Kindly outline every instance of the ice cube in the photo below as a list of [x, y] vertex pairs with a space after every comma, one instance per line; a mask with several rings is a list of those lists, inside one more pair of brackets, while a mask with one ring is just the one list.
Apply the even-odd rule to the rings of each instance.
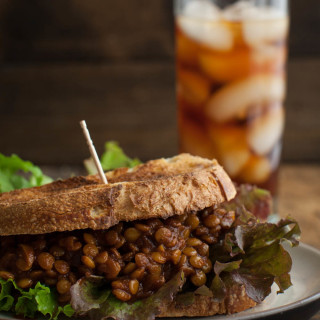
[[178, 17], [178, 24], [182, 31], [191, 38], [200, 43], [208, 46], [216, 50], [221, 51], [228, 51], [232, 49], [233, 45], [233, 36], [231, 31], [228, 26], [222, 22], [216, 21], [197, 20], [186, 17]]
[[222, 15], [225, 20], [232, 21], [244, 21], [242, 20], [247, 19], [250, 17], [254, 17], [257, 13], [257, 9], [254, 5], [247, 1], [239, 1], [234, 4], [228, 6], [222, 11]]
[[205, 102], [209, 98], [210, 88], [210, 82], [206, 78], [202, 76], [198, 73], [186, 70], [180, 69], [177, 73], [178, 84], [177, 87], [184, 100], [197, 108]]
[[280, 139], [273, 148], [271, 152], [268, 156], [269, 156], [270, 163], [272, 170], [275, 170], [279, 165], [281, 159], [282, 143], [281, 139]]
[[248, 161], [250, 156], [250, 151], [246, 141], [246, 134], [244, 129], [234, 126], [229, 125], [225, 126], [222, 126], [210, 124], [208, 126], [208, 130], [210, 137], [214, 144], [218, 152], [218, 159], [221, 164], [232, 178], [235, 178]]
[[256, 67], [254, 68], [258, 70], [262, 70], [265, 72], [276, 72], [284, 68], [285, 63], [287, 55], [287, 51], [285, 46], [277, 46], [270, 44], [262, 45], [254, 49], [251, 56], [252, 60], [252, 64]]
[[200, 45], [188, 37], [183, 33], [179, 30], [178, 31], [176, 37], [176, 49], [177, 61], [180, 63], [186, 64], [187, 65], [193, 67], [197, 66], [198, 60], [198, 54], [200, 46]]
[[269, 161], [267, 158], [258, 156], [252, 155], [250, 159], [242, 170], [239, 176], [240, 179], [248, 183], [252, 183], [257, 184], [265, 182], [269, 177], [271, 173], [271, 166]]
[[215, 151], [212, 143], [206, 133], [203, 127], [185, 117], [181, 117], [179, 122], [180, 140], [181, 151], [186, 152], [206, 158], [211, 159], [216, 157], [216, 151]]
[[188, 1], [184, 8], [183, 7], [182, 15], [186, 17], [189, 17], [197, 19], [206, 20], [210, 20], [212, 21], [217, 20], [220, 18], [221, 12], [219, 8], [210, 1], [206, 0], [197, 0], [195, 1]]
[[243, 78], [249, 74], [251, 65], [250, 55], [248, 50], [238, 50], [228, 53], [223, 53], [203, 52], [199, 54], [199, 64], [202, 70], [211, 78], [215, 81], [222, 83], [232, 81]]
[[206, 112], [207, 116], [217, 122], [225, 122], [236, 118], [245, 116], [249, 108], [255, 105], [275, 101], [281, 102], [284, 98], [285, 94], [285, 81], [282, 75], [277, 75], [259, 74], [237, 82], [232, 83], [224, 87], [212, 95], [206, 106]]
[[273, 7], [267, 6], [258, 7], [251, 1], [246, 0], [242, 0], [235, 3], [224, 8], [222, 15], [224, 19], [231, 21], [259, 20], [267, 20], [283, 18], [286, 17], [285, 10], [281, 10]]
[[284, 126], [284, 108], [277, 106], [272, 108], [265, 113], [258, 117], [254, 119], [248, 129], [248, 142], [250, 146], [255, 153], [259, 155], [264, 155], [269, 153], [273, 148], [279, 140], [282, 134]]
[[264, 45], [270, 43], [276, 43], [285, 40], [287, 36], [289, 24], [288, 19], [284, 18], [278, 19], [254, 20], [245, 20], [243, 23], [243, 33], [245, 41], [251, 46], [256, 48]]
[[285, 10], [282, 10], [268, 6], [257, 7], [252, 2], [243, 0], [236, 3], [225, 8], [222, 13], [223, 19], [231, 21], [241, 21], [243, 24], [243, 32], [244, 38], [249, 45], [256, 47], [267, 43], [280, 41], [286, 38], [288, 31], [288, 21]]
[[250, 154], [247, 149], [246, 149], [239, 147], [235, 147], [235, 148], [227, 150], [225, 153], [221, 154], [220, 159], [222, 165], [230, 176], [234, 179], [242, 169], [247, 162], [249, 158]]
[[231, 30], [229, 29], [227, 25], [220, 21], [221, 15], [221, 10], [210, 1], [202, 0], [204, 1], [190, 1], [185, 7], [181, 15], [177, 16], [177, 22], [179, 27], [186, 35], [200, 43], [207, 45], [217, 50], [226, 51], [230, 50], [233, 45], [233, 38]]

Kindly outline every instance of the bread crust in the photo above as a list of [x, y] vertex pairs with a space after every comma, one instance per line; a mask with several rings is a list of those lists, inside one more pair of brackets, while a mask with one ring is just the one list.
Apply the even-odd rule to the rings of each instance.
[[205, 296], [196, 296], [194, 301], [191, 305], [187, 305], [179, 304], [175, 301], [164, 310], [161, 313], [158, 317], [195, 317], [210, 316], [218, 314], [231, 314], [240, 312], [248, 309], [252, 307], [256, 306], [257, 303], [247, 296], [244, 286], [234, 285], [228, 291], [225, 300], [221, 302], [215, 302], [212, 298]]
[[133, 169], [122, 168], [105, 174], [109, 181], [109, 185], [102, 184], [97, 176], [79, 177], [54, 182], [45, 186], [13, 191], [0, 195], [0, 235], [37, 234], [59, 231], [70, 231], [78, 229], [107, 229], [121, 221], [129, 221], [157, 217], [166, 218], [173, 215], [179, 215], [186, 212], [200, 210], [233, 198], [236, 192], [232, 182], [221, 166], [217, 162], [186, 154], [182, 154], [170, 159], [161, 159], [150, 161]]

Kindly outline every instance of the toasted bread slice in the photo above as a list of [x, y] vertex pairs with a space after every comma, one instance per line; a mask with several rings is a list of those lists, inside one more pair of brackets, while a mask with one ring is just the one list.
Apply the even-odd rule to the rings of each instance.
[[228, 291], [225, 299], [221, 302], [215, 302], [213, 298], [197, 295], [194, 301], [191, 305], [184, 305], [175, 301], [164, 310], [162, 310], [161, 314], [157, 317], [197, 317], [210, 316], [218, 314], [231, 314], [240, 312], [248, 309], [252, 307], [256, 306], [257, 303], [247, 296], [244, 286], [234, 285]]
[[187, 154], [182, 154], [172, 158], [153, 160], [132, 169], [122, 168], [106, 173], [109, 184], [102, 184], [97, 176], [79, 177], [54, 182], [45, 186], [19, 190], [0, 194], [0, 235], [35, 234], [90, 228], [95, 229], [107, 229], [121, 221], [128, 221], [158, 217], [166, 218], [173, 215], [180, 215], [189, 211], [200, 210], [233, 198], [236, 192], [232, 182], [221, 166], [214, 160], [212, 161]]

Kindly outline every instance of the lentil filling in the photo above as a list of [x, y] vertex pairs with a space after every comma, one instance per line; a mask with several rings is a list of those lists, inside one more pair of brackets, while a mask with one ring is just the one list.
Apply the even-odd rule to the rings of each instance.
[[0, 278], [5, 279], [13, 278], [19, 287], [26, 289], [34, 286], [38, 281], [52, 287], [56, 287], [61, 305], [70, 302], [70, 287], [80, 278], [92, 275], [100, 275], [105, 277], [110, 284], [113, 294], [122, 301], [132, 301], [148, 297], [155, 292], [181, 270], [184, 272], [186, 279], [191, 281], [193, 285], [199, 287], [205, 284], [207, 279], [206, 274], [212, 270], [212, 264], [209, 258], [209, 246], [217, 242], [219, 235], [223, 229], [230, 229], [235, 219], [235, 212], [211, 208], [198, 212], [193, 212], [179, 216], [174, 216], [167, 219], [150, 219], [132, 222], [122, 222], [107, 230], [84, 230], [38, 235], [0, 236]]

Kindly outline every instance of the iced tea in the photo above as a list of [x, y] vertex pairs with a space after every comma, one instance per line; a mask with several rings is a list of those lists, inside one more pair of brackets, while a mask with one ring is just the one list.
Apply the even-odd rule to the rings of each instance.
[[288, 31], [288, 18], [285, 11], [268, 7], [257, 7], [250, 1], [239, 1], [222, 9], [214, 5], [214, 1], [198, 0], [178, 1], [176, 16], [177, 90], [180, 143], [180, 152], [187, 152], [209, 158], [216, 158], [235, 181], [252, 183], [268, 188], [274, 195], [276, 191], [276, 179], [281, 150], [281, 138], [284, 126], [284, 101], [286, 89], [285, 66], [287, 51], [286, 42]]

